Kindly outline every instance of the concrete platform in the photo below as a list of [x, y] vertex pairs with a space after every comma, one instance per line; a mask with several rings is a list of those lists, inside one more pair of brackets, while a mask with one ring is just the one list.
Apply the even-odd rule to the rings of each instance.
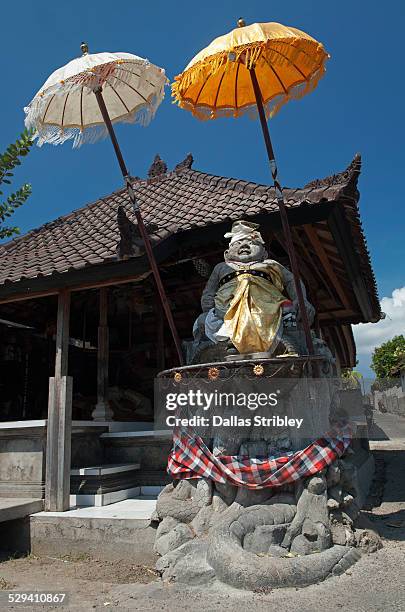
[[43, 500], [30, 498], [0, 498], [0, 522], [4, 522], [19, 519], [41, 511], [43, 508]]
[[57, 517], [61, 520], [73, 518], [83, 518], [100, 519], [105, 518], [114, 519], [132, 519], [149, 520], [156, 507], [156, 496], [151, 495], [147, 497], [140, 497], [124, 500], [107, 506], [99, 507], [72, 507], [69, 511], [61, 512], [50, 512], [40, 511], [30, 517], [35, 520], [41, 517]]
[[33, 515], [29, 518], [30, 547], [33, 554], [40, 556], [46, 555], [59, 557], [68, 555], [73, 556], [84, 554], [100, 559], [111, 560], [118, 560], [123, 559], [137, 563], [154, 563], [157, 557], [153, 551], [156, 529], [150, 525], [150, 519], [156, 505], [156, 496], [126, 500], [103, 507], [75, 508], [63, 513], [53, 512], [40, 512]]

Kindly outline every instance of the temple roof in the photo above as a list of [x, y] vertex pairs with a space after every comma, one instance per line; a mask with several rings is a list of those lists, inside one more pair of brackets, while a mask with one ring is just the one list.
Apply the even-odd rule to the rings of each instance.
[[[97, 269], [101, 276], [109, 264], [124, 265], [123, 259], [137, 259], [138, 251], [128, 251], [128, 236], [136, 242], [137, 231], [135, 218], [125, 188], [113, 193], [29, 232], [1, 246], [0, 301], [5, 301], [7, 296], [34, 293], [45, 287], [47, 280], [53, 279], [52, 286], [64, 286], [75, 271], [82, 271], [82, 282], [86, 272]], [[152, 241], [158, 253], [160, 245], [172, 240], [171, 252], [180, 244], [183, 237], [198, 230], [201, 235], [239, 218], [257, 218], [274, 229], [274, 235], [282, 240], [277, 201], [272, 187], [236, 179], [212, 175], [193, 169], [193, 159], [190, 154], [170, 172], [165, 163], [157, 155], [145, 180], [133, 178], [133, 187]], [[330, 272], [327, 261], [323, 261], [325, 252], [333, 271], [337, 257], [336, 270], [339, 277], [339, 265], [349, 276], [343, 279], [337, 294], [347, 292], [353, 294], [354, 279], [364, 285], [360, 292], [368, 295], [368, 304], [358, 307], [350, 296], [340, 301], [346, 302], [345, 310], [356, 313], [352, 322], [380, 319], [380, 310], [374, 277], [359, 216], [357, 182], [361, 167], [360, 155], [356, 157], [345, 171], [320, 180], [313, 181], [301, 188], [284, 188], [284, 195], [292, 224], [298, 228], [293, 237], [299, 254], [303, 260], [312, 255], [319, 258], [326, 272]], [[338, 245], [337, 234], [345, 244]]]

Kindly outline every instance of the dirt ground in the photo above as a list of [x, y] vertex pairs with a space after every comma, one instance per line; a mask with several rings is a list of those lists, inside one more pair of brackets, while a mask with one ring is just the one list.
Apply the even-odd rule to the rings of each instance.
[[[0, 590], [67, 592], [68, 605], [61, 609], [87, 610], [91, 608], [95, 608], [97, 604], [107, 607], [109, 599], [108, 594], [115, 585], [146, 584], [157, 580], [157, 575], [153, 567], [134, 565], [123, 561], [107, 562], [81, 555], [76, 557], [66, 556], [61, 558], [51, 557], [43, 557], [39, 558], [33, 555], [20, 558], [11, 558], [4, 557], [0, 565]], [[61, 606], [54, 607], [49, 605], [45, 606], [31, 604], [32, 608], [36, 610], [44, 609], [48, 610], [61, 608]], [[0, 609], [18, 609], [21, 605], [9, 606], [5, 608], [0, 597]]]
[[[366, 555], [343, 575], [303, 589], [287, 589], [274, 591], [264, 594], [240, 592], [223, 586], [206, 590], [175, 585], [164, 585], [158, 580], [153, 567], [134, 565], [124, 562], [106, 562], [84, 556], [59, 558], [29, 556], [24, 558], [4, 559], [0, 564], [0, 590], [14, 589], [20, 591], [33, 590], [58, 592], [68, 592], [68, 602], [65, 606], [6, 604], [1, 600], [0, 610], [16, 610], [23, 607], [34, 610], [104, 610], [110, 608], [139, 611], [182, 612], [192, 608], [201, 609], [205, 612], [218, 611], [247, 611], [252, 612], [276, 609], [292, 612], [313, 612], [344, 609], [350, 612], [405, 612], [405, 443], [387, 445], [386, 441], [379, 451], [378, 443], [374, 443], [377, 459], [385, 465], [385, 479], [382, 502], [367, 513], [383, 540], [384, 547], [374, 554]], [[375, 504], [381, 502], [376, 495]]]

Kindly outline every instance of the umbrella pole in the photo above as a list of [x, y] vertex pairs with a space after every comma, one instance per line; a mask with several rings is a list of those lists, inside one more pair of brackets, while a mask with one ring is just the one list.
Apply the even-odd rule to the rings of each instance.
[[293, 243], [291, 231], [281, 186], [277, 177], [278, 171], [268, 126], [264, 110], [262, 97], [260, 88], [254, 68], [250, 69], [251, 78], [256, 100], [261, 125], [268, 156], [269, 161], [282, 223], [287, 249], [295, 284], [301, 318], [304, 330], [307, 347], [310, 355], [314, 355], [314, 349], [307, 312], [306, 311], [295, 249]]
[[103, 118], [112, 142], [116, 155], [134, 211], [137, 220], [138, 228], [144, 243], [146, 252], [162, 304], [171, 332], [176, 348], [180, 365], [184, 365], [184, 360], [179, 336], [175, 324], [166, 293], [161, 278], [153, 251], [140, 211], [132, 186], [129, 173], [126, 166], [116, 135], [104, 101], [101, 88], [95, 91], [95, 95]]

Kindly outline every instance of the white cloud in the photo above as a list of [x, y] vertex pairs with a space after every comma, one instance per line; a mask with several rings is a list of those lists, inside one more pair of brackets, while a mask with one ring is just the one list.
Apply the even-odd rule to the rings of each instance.
[[405, 334], [405, 285], [404, 287], [393, 290], [391, 297], [383, 297], [380, 303], [382, 311], [386, 314], [386, 318], [376, 323], [371, 323], [361, 324], [353, 326], [353, 332], [357, 348], [357, 352], [361, 363], [365, 364], [368, 359], [368, 365], [371, 361], [371, 355], [375, 347], [397, 335]]

